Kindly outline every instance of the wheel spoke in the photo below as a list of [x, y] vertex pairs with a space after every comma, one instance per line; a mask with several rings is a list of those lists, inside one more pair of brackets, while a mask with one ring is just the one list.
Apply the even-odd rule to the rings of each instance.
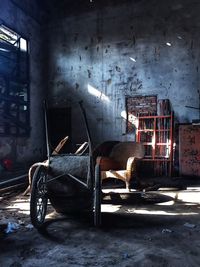
[[41, 166], [37, 168], [34, 174], [33, 181], [31, 197], [31, 220], [34, 226], [37, 228], [41, 227], [45, 219], [46, 212], [48, 199], [47, 196], [47, 189], [46, 185], [47, 175], [47, 170], [42, 166]]
[[37, 212], [38, 216], [37, 217], [39, 221], [41, 221], [43, 217], [44, 212], [45, 198], [41, 197], [39, 197], [37, 203]]

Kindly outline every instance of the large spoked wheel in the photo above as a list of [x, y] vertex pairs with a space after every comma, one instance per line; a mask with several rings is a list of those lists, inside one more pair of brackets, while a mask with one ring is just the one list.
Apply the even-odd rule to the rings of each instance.
[[36, 168], [36, 169], [33, 176], [32, 184], [31, 188], [32, 188], [31, 192], [30, 205], [30, 213], [31, 221], [34, 227], [38, 228], [37, 229], [41, 228], [45, 220], [46, 213], [47, 209], [47, 205], [48, 201], [46, 184], [47, 180], [47, 170], [44, 166], [40, 166]]
[[102, 197], [101, 190], [101, 182], [100, 169], [99, 165], [96, 165], [95, 168], [95, 175], [94, 192], [94, 225], [97, 227], [101, 226], [101, 195]]

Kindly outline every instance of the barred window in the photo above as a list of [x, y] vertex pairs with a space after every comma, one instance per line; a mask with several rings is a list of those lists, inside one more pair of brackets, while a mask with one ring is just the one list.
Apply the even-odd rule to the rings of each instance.
[[28, 136], [30, 131], [29, 112], [29, 60], [28, 45], [28, 41], [20, 35], [7, 27], [3, 25], [0, 25], [0, 136]]

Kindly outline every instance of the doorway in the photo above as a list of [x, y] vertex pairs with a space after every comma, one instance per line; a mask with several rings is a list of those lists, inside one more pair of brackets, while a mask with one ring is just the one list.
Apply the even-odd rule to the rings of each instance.
[[[53, 152], [53, 150], [64, 137], [67, 136], [71, 137], [71, 108], [52, 108], [48, 109], [48, 115], [49, 133], [49, 137], [52, 150]], [[70, 152], [71, 148], [71, 138], [69, 138], [61, 150], [60, 153], [66, 153]]]

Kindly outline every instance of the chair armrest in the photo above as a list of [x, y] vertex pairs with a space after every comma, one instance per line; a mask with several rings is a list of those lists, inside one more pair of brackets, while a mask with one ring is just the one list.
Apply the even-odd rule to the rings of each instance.
[[136, 178], [138, 175], [137, 171], [138, 173], [137, 163], [140, 159], [141, 158], [133, 157], [129, 157], [127, 161], [127, 168], [126, 166], [127, 173], [127, 177], [130, 178], [134, 175]]
[[113, 170], [117, 170], [121, 168], [119, 167], [121, 167], [119, 163], [112, 159], [108, 157], [97, 157], [96, 162], [96, 164], [99, 164], [101, 172], [102, 171]]
[[136, 157], [129, 157], [127, 161], [126, 170], [132, 172], [136, 170], [136, 164], [140, 159]]

